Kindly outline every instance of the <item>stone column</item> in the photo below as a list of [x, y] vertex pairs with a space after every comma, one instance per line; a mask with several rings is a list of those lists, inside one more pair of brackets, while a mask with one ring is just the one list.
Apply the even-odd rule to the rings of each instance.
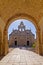
[[39, 54], [42, 55], [42, 47], [41, 36], [41, 29], [39, 32], [39, 36], [38, 34], [39, 38]]
[[41, 55], [43, 55], [43, 17], [42, 15], [39, 22], [40, 29], [41, 29], [40, 33], [40, 37], [41, 43], [40, 41], [41, 48], [40, 53], [41, 51]]
[[4, 52], [3, 53], [5, 56], [8, 52], [8, 32], [6, 31], [5, 30], [4, 35], [3, 39], [4, 37], [3, 44], [4, 42], [3, 47], [4, 45], [3, 50]]
[[39, 41], [38, 32], [36, 32], [36, 38], [35, 45], [36, 45], [35, 49], [36, 53], [39, 53]]
[[41, 30], [41, 40], [42, 52], [42, 56], [43, 54], [43, 30]]
[[42, 48], [41, 37], [41, 31], [38, 30], [38, 32], [36, 32], [36, 53], [40, 54], [41, 56], [42, 54]]

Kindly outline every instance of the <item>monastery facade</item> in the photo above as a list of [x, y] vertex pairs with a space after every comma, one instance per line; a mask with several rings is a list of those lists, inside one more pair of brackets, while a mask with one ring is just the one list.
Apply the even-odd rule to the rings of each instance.
[[13, 30], [11, 34], [9, 36], [9, 46], [14, 46], [12, 47], [17, 46], [32, 46], [32, 45], [35, 41], [35, 36], [31, 31], [31, 30], [26, 29], [26, 27], [22, 21], [21, 22], [19, 26], [18, 25], [18, 30]]

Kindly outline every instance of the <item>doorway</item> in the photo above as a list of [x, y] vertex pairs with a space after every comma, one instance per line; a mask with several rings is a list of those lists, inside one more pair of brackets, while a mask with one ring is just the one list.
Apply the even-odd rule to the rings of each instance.
[[17, 41], [15, 41], [15, 46], [17, 46]]
[[27, 41], [27, 46], [29, 46], [29, 41]]

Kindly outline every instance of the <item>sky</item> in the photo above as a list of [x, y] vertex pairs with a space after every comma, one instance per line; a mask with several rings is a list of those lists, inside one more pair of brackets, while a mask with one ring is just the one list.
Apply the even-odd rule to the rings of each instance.
[[34, 25], [31, 21], [23, 19], [19, 19], [17, 20], [16, 20], [12, 23], [10, 25], [8, 29], [8, 40], [9, 38], [9, 33], [10, 35], [13, 30], [18, 29], [18, 25], [19, 25], [22, 20], [23, 22], [26, 27], [26, 29], [32, 30], [31, 31], [35, 36], [36, 39], [36, 29]]

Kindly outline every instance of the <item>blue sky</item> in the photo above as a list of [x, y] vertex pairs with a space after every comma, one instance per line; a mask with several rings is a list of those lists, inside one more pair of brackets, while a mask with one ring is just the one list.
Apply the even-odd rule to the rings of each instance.
[[24, 19], [21, 19], [17, 20], [10, 24], [10, 25], [8, 29], [8, 37], [9, 39], [9, 35], [13, 30], [18, 29], [18, 26], [22, 20], [23, 22], [26, 27], [26, 29], [30, 29], [29, 30], [31, 29], [31, 31], [34, 35], [35, 33], [35, 39], [36, 37], [36, 29], [33, 23], [30, 21]]

